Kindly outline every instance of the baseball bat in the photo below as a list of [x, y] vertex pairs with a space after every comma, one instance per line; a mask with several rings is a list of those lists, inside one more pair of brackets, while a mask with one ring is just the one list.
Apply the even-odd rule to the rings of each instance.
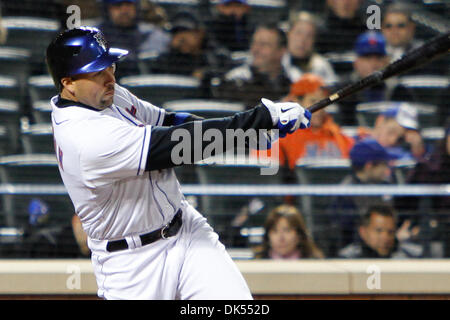
[[423, 45], [409, 52], [399, 59], [391, 63], [381, 70], [377, 71], [366, 77], [360, 80], [350, 84], [337, 91], [328, 97], [317, 102], [310, 106], [308, 110], [313, 113], [324, 108], [329, 105], [366, 88], [373, 86], [381, 82], [390, 77], [400, 74], [417, 67], [422, 66], [439, 57], [446, 54], [450, 51], [450, 32], [437, 36], [423, 44]]

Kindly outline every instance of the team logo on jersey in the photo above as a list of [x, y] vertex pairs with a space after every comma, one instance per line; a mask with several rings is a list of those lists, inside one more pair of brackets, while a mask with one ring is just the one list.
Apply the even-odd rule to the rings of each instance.
[[132, 108], [126, 108], [126, 111], [130, 114], [135, 118], [136, 118], [136, 114], [137, 110], [133, 104], [131, 107]]

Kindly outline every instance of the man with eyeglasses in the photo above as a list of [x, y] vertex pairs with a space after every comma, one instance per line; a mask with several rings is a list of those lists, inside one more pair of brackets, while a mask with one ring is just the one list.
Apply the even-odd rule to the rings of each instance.
[[383, 16], [382, 31], [387, 43], [386, 50], [392, 61], [396, 60], [403, 56], [407, 52], [421, 45], [422, 42], [414, 39], [416, 26], [411, 17], [411, 10], [404, 4], [394, 4], [387, 7]]

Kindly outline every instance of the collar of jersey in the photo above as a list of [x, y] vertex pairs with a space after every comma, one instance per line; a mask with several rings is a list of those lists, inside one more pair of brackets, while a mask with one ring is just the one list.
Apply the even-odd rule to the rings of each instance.
[[100, 110], [80, 102], [76, 102], [71, 100], [65, 99], [60, 96], [58, 96], [58, 98], [55, 104], [58, 108], [73, 107], [80, 107], [85, 108], [90, 110], [99, 112]]

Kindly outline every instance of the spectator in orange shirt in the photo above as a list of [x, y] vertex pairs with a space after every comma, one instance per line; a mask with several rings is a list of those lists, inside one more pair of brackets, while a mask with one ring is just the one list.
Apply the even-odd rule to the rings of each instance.
[[[302, 131], [302, 134], [293, 134], [279, 140], [280, 153], [280, 163], [287, 164], [289, 168], [293, 169], [297, 161], [301, 158], [317, 158], [315, 157], [324, 158], [330, 157], [337, 158], [348, 158], [350, 150], [354, 142], [352, 138], [347, 136], [342, 133], [340, 128], [334, 121], [331, 115], [327, 113], [326, 109], [315, 112], [311, 120], [311, 127]], [[304, 74], [299, 80], [291, 85], [290, 93], [285, 100], [297, 102], [303, 106], [307, 107], [322, 99], [327, 97], [328, 93], [324, 86], [324, 82], [319, 76], [312, 74]]]

